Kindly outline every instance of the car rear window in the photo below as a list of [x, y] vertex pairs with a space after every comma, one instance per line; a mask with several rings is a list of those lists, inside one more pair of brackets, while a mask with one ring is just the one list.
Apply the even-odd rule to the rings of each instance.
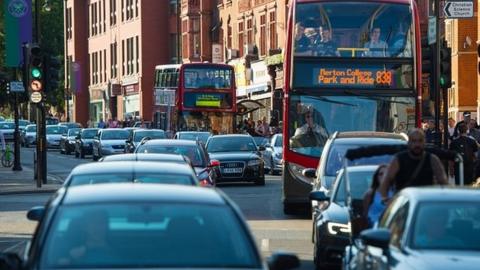
[[61, 268], [76, 269], [88, 269], [115, 268], [130, 269], [139, 268], [143, 269], [152, 268], [262, 268], [253, 242], [237, 216], [228, 206], [187, 203], [168, 203], [164, 202], [150, 203], [142, 203], [139, 195], [139, 202], [61, 206], [56, 213], [43, 248], [40, 263], [42, 269], [57, 269]]
[[156, 145], [147, 143], [146, 144], [138, 146], [136, 153], [145, 153], [168, 154], [174, 154], [187, 156], [195, 167], [206, 167], [206, 161], [197, 145]]
[[130, 182], [141, 183], [151, 183], [168, 184], [191, 185], [195, 185], [196, 181], [194, 180], [193, 176], [185, 174], [170, 174], [161, 172], [163, 173], [145, 173], [125, 174], [98, 174], [76, 175], [72, 176], [69, 182], [69, 186], [74, 186], [91, 184], [114, 183]]

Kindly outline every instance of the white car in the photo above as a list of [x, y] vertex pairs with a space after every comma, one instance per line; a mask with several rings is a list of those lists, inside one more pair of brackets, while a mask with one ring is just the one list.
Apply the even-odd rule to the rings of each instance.
[[47, 148], [59, 148], [60, 146], [60, 142], [62, 135], [63, 134], [67, 132], [67, 128], [63, 126], [55, 125], [48, 125], [47, 124], [46, 129]]
[[115, 154], [120, 154], [124, 153], [126, 142], [129, 136], [129, 132], [123, 129], [113, 128], [107, 129], [100, 129], [97, 134], [94, 138], [93, 143], [93, 151], [92, 149], [93, 160], [96, 161], [103, 156]]
[[13, 122], [0, 122], [0, 129], [2, 132], [5, 140], [8, 141], [13, 141], [14, 137], [15, 125]]
[[36, 125], [34, 124], [30, 125], [27, 125], [23, 131], [22, 132], [22, 142], [25, 147], [28, 147], [33, 144], [36, 144], [37, 132]]

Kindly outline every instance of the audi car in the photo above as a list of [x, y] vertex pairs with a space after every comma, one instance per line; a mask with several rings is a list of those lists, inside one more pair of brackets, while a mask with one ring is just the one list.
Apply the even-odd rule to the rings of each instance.
[[206, 147], [207, 151], [212, 159], [219, 160], [220, 166], [215, 168], [218, 172], [217, 182], [252, 182], [261, 186], [265, 185], [264, 164], [260, 152], [266, 148], [257, 146], [252, 136], [248, 135], [242, 135], [232, 134], [230, 135], [223, 135], [213, 136], [208, 139]]

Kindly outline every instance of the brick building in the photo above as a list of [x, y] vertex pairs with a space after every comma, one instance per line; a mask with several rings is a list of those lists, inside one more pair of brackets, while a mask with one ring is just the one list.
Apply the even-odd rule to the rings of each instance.
[[174, 63], [178, 61], [177, 39], [177, 19], [178, 9], [177, 0], [162, 1], [152, 0], [66, 0], [66, 52], [71, 68], [66, 70], [66, 75], [70, 82], [69, 87], [73, 93], [73, 120], [85, 124], [89, 119], [96, 123], [101, 119], [116, 118], [123, 119], [129, 116], [136, 116], [148, 120], [152, 120], [154, 69], [156, 65], [161, 64]]

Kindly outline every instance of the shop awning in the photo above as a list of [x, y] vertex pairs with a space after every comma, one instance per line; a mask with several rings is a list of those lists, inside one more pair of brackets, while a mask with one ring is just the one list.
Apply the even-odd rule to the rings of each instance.
[[263, 104], [258, 101], [254, 100], [250, 100], [246, 99], [248, 100], [242, 100], [238, 102], [237, 103], [237, 114], [240, 115], [244, 115], [254, 111], [265, 107]]

